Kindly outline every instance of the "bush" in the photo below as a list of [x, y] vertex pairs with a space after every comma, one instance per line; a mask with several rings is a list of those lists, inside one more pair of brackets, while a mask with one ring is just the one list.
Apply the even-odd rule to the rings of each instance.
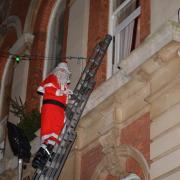
[[26, 107], [26, 103], [23, 104], [21, 99], [20, 97], [18, 102], [17, 97], [15, 100], [11, 99], [10, 102], [10, 111], [16, 116], [20, 119], [19, 123], [16, 125], [23, 130], [29, 141], [33, 140], [36, 136], [35, 133], [40, 127], [40, 112], [36, 109], [32, 110], [31, 112], [27, 112]]

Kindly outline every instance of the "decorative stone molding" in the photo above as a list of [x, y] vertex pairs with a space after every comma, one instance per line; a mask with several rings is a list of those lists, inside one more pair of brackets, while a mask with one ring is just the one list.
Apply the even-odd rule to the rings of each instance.
[[[149, 59], [168, 43], [174, 40], [175, 41], [180, 42], [180, 24], [170, 21], [169, 21], [161, 27], [158, 31], [151, 35], [135, 50], [124, 60], [120, 63], [121, 70], [115, 74], [94, 91], [93, 92], [87, 104], [83, 114], [84, 115], [106, 99], [108, 97], [111, 95], [129, 81], [131, 80], [131, 73], [136, 70], [139, 66], [143, 65], [144, 62], [149, 61]], [[159, 66], [157, 62], [156, 61], [156, 66]]]
[[0, 36], [1, 36], [8, 31], [8, 29], [12, 27], [15, 28], [18, 39], [22, 34], [22, 27], [21, 22], [19, 18], [20, 17], [14, 16], [10, 16], [1, 24], [0, 29], [0, 34], [1, 32]]
[[118, 137], [117, 139], [119, 133], [118, 129], [114, 129], [109, 133], [103, 136], [99, 139], [100, 143], [103, 147], [103, 150], [102, 150], [105, 155], [105, 157], [103, 161], [103, 165], [104, 163], [106, 167], [106, 169], [110, 174], [114, 176], [118, 176], [125, 175], [125, 166], [123, 166], [125, 161], [125, 158], [121, 156], [119, 156], [119, 151], [118, 153], [117, 149], [119, 143], [118, 142]]
[[9, 51], [11, 54], [28, 53], [29, 55], [31, 47], [31, 46], [33, 42], [34, 38], [34, 35], [29, 33], [24, 33], [24, 35], [23, 33], [9, 50]]
[[98, 165], [94, 173], [91, 178], [91, 180], [97, 180], [102, 179], [102, 180], [106, 178], [106, 175], [110, 174], [114, 176], [118, 176], [122, 177], [128, 174], [129, 173], [125, 171], [125, 164], [126, 158], [130, 157], [136, 160], [143, 172], [145, 179], [145, 180], [149, 180], [149, 175], [150, 171], [149, 166], [146, 160], [141, 152], [133, 147], [128, 145], [117, 145], [113, 142], [114, 140], [114, 135], [112, 134], [108, 134], [110, 135], [105, 136], [100, 139], [100, 141], [103, 147], [103, 151], [105, 155], [105, 156]]
[[[5, 88], [8, 82], [9, 82], [8, 79], [12, 79], [13, 78], [12, 75], [13, 69], [12, 69], [14, 62], [15, 61], [12, 61], [13, 56], [11, 55], [10, 55], [6, 63], [3, 74], [0, 89], [0, 121], [1, 121], [4, 115], [3, 112], [3, 105], [5, 100], [4, 95], [6, 90]], [[11, 48], [9, 51], [12, 54], [26, 53], [30, 52], [31, 45], [33, 41], [34, 36], [26, 33], [21, 36]], [[17, 159], [16, 157], [11, 159], [12, 160], [7, 159], [7, 152], [10, 156], [11, 152], [7, 144], [9, 143], [6, 143], [7, 147], [6, 150], [6, 154], [4, 160], [4, 162], [1, 162], [2, 166], [2, 171], [8, 169], [8, 168], [13, 169], [17, 167]], [[24, 68], [27, 73], [29, 71], [25, 69], [28, 69], [28, 61], [22, 61], [24, 62], [20, 62], [21, 67]], [[24, 87], [24, 93], [26, 90], [26, 84], [24, 83], [23, 89]], [[26, 73], [26, 75], [24, 74], [23, 78], [27, 78], [25, 77], [29, 74]]]
[[[9, 52], [12, 54], [16, 54], [25, 52], [28, 53], [30, 51], [31, 45], [33, 41], [34, 36], [31, 34], [25, 33], [27, 34], [23, 34], [15, 43], [10, 49]], [[3, 118], [2, 115], [3, 102], [4, 100], [5, 86], [7, 82], [8, 74], [12, 74], [9, 72], [11, 68], [10, 68], [13, 64], [12, 58], [14, 57], [11, 54], [7, 60], [4, 70], [0, 87], [0, 97], [3, 97], [1, 98], [0, 99], [0, 119]]]

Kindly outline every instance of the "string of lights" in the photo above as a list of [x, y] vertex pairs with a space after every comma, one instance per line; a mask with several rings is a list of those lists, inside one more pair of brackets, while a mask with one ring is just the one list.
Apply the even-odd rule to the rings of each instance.
[[18, 62], [22, 60], [53, 60], [62, 59], [60, 60], [66, 59], [73, 60], [71, 59], [82, 60], [86, 60], [90, 58], [78, 56], [69, 56], [57, 58], [58, 57], [47, 57], [45, 56], [32, 54], [28, 55], [23, 55], [8, 53], [1, 51], [0, 52], [0, 57], [7, 58], [10, 56], [14, 57], [11, 59], [15, 59]]

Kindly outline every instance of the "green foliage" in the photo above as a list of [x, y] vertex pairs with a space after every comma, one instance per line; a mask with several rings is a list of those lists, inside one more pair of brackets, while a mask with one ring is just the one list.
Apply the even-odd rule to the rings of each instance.
[[27, 112], [25, 102], [24, 105], [19, 97], [19, 102], [16, 97], [16, 99], [15, 100], [11, 99], [10, 102], [10, 107], [11, 107], [10, 111], [16, 116], [20, 119], [20, 121], [17, 126], [23, 130], [29, 141], [33, 140], [36, 136], [34, 133], [40, 128], [40, 112], [36, 109], [32, 110], [31, 112]]

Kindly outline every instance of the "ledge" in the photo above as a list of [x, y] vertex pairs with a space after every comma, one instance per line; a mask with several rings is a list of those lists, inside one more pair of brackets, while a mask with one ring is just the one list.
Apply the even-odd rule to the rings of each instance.
[[114, 93], [114, 92], [125, 84], [131, 79], [130, 74], [131, 73], [138, 67], [148, 60], [151, 56], [157, 52], [164, 46], [168, 43], [173, 40], [178, 41], [180, 41], [180, 24], [177, 23], [172, 21], [169, 21], [163, 25], [158, 31], [151, 35], [135, 50], [124, 60], [122, 62], [119, 66], [121, 67], [121, 70], [115, 74], [96, 89], [93, 91], [90, 97], [84, 110], [83, 115], [87, 114], [91, 110], [102, 102], [108, 97]]

